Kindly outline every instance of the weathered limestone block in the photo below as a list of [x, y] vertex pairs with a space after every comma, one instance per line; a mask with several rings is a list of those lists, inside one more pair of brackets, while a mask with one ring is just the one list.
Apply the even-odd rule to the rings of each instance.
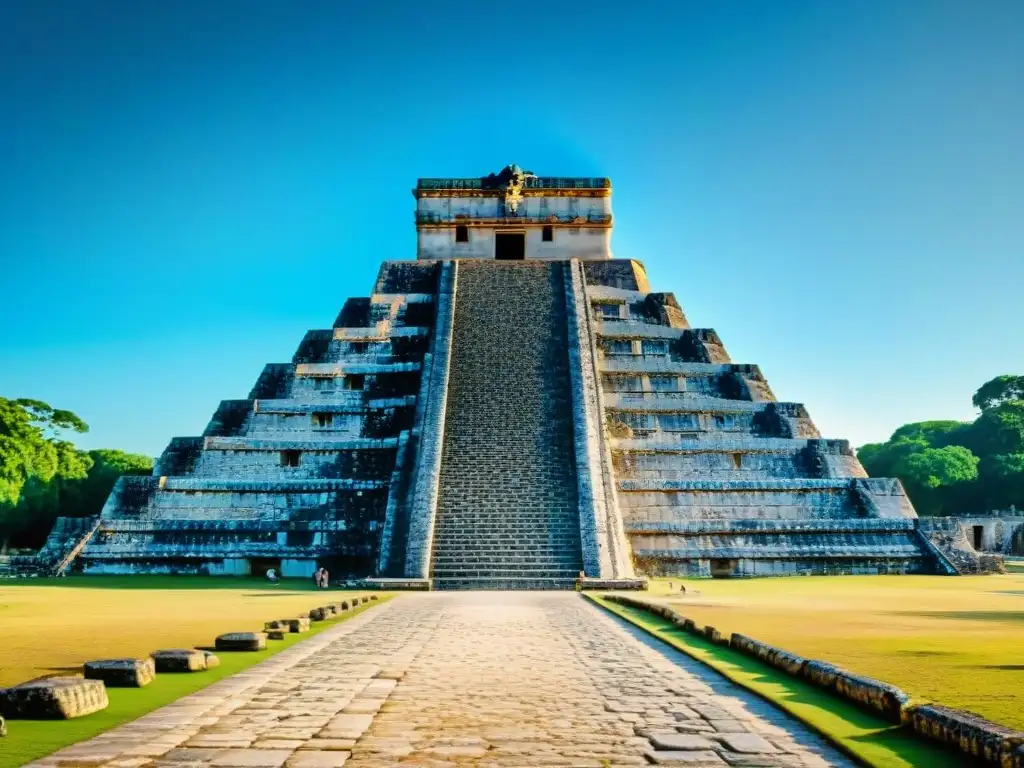
[[903, 723], [918, 733], [951, 746], [964, 753], [997, 765], [1014, 767], [1024, 764], [1021, 760], [1024, 755], [1024, 733], [986, 720], [971, 713], [938, 705], [922, 705], [903, 709]]
[[156, 675], [154, 659], [150, 658], [140, 659], [128, 658], [89, 661], [83, 667], [85, 679], [100, 680], [108, 687], [143, 687], [152, 682]]
[[6, 723], [3, 717], [0, 717], [0, 737], [5, 737], [7, 734], [7, 728]]
[[335, 614], [333, 607], [327, 606], [312, 609], [309, 613], [309, 620], [318, 622], [326, 620], [333, 617]]
[[685, 624], [688, 620], [687, 618], [677, 613], [671, 620], [673, 624], [681, 629], [686, 630]]
[[338, 604], [341, 611], [347, 611], [350, 609], [350, 605], [348, 601], [342, 601]]
[[836, 678], [832, 689], [839, 695], [874, 711], [890, 722], [900, 723], [902, 707], [909, 701], [909, 696], [897, 687], [890, 684], [854, 674], [843, 670]]
[[207, 669], [212, 669], [218, 667], [220, 664], [220, 659], [213, 653], [209, 651], [204, 651], [206, 666]]
[[310, 628], [310, 619], [307, 615], [306, 617], [298, 617], [285, 620], [291, 633], [299, 633], [308, 632]]
[[800, 674], [808, 661], [797, 655], [735, 632], [731, 637], [730, 642], [731, 647], [741, 652], [755, 657], [768, 664], [795, 676]]
[[290, 634], [287, 630], [277, 629], [267, 630], [266, 632], [268, 640], [283, 640], [286, 634]]
[[203, 651], [192, 649], [168, 649], [155, 651], [151, 655], [157, 673], [187, 673], [203, 671], [207, 670], [207, 656]]
[[822, 688], [829, 689], [833, 687], [837, 678], [843, 671], [841, 668], [827, 662], [811, 660], [807, 662], [802, 671], [802, 675], [810, 682]]
[[215, 643], [217, 650], [226, 651], [257, 651], [264, 650], [266, 646], [267, 634], [263, 632], [235, 632], [223, 634], [217, 637]]
[[378, 600], [378, 596], [376, 594], [372, 594], [369, 596], [369, 600], [372, 601], [376, 601]]
[[56, 677], [31, 681], [0, 691], [0, 714], [9, 719], [69, 719], [84, 716], [105, 709], [109, 704], [104, 682], [76, 677]]
[[729, 645], [729, 641], [723, 636], [721, 632], [711, 625], [706, 625], [703, 630], [703, 635], [706, 639], [715, 644]]

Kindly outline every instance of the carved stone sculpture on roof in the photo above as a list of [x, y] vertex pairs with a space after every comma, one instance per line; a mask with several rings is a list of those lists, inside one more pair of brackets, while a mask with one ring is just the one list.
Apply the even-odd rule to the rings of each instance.
[[518, 208], [523, 199], [522, 191], [526, 185], [527, 179], [537, 177], [532, 172], [522, 170], [518, 165], [510, 164], [497, 174], [490, 174], [482, 180], [482, 187], [502, 189], [504, 194], [505, 215], [517, 215]]

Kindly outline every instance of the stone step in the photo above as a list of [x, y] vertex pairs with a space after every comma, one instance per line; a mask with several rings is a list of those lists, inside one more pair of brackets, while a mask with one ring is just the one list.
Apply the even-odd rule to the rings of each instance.
[[574, 589], [576, 579], [555, 577], [541, 578], [458, 578], [440, 577], [434, 579], [432, 585], [434, 590], [569, 590]]
[[558, 559], [548, 558], [540, 558], [530, 555], [526, 555], [518, 557], [497, 557], [492, 555], [482, 556], [465, 556], [445, 555], [434, 560], [434, 568], [469, 567], [487, 567], [493, 565], [499, 565], [503, 567], [537, 567], [567, 569], [571, 570], [578, 564], [579, 558], [578, 552], [575, 556]]
[[454, 554], [463, 554], [472, 553], [478, 556], [516, 556], [529, 555], [540, 558], [556, 558], [579, 555], [579, 548], [566, 546], [559, 548], [535, 548], [527, 546], [511, 547], [502, 547], [488, 546], [486, 542], [473, 542], [461, 547], [446, 547], [444, 551], [438, 553], [438, 558]]
[[444, 582], [437, 588], [568, 588], [582, 567], [577, 499], [565, 305], [565, 268], [563, 264], [530, 262], [510, 264], [469, 261], [459, 263], [443, 453], [434, 533], [432, 573]]
[[497, 568], [489, 568], [435, 569], [432, 573], [432, 578], [493, 578], [526, 579], [551, 578], [572, 579], [576, 578], [579, 572], [570, 569], [532, 568]]

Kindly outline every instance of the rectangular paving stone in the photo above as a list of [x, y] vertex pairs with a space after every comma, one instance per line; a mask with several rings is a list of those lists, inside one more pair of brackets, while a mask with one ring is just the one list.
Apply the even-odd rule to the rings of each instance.
[[718, 754], [712, 751], [657, 751], [653, 750], [647, 753], [647, 757], [655, 764], [682, 765], [712, 768], [716, 766], [722, 767], [727, 765]]
[[161, 760], [172, 762], [198, 762], [209, 763], [220, 754], [223, 750], [210, 748], [193, 748], [184, 747], [173, 749], [162, 756]]
[[326, 751], [322, 752], [310, 751], [301, 751], [296, 753], [286, 761], [286, 768], [341, 768], [348, 760], [350, 753], [345, 751]]
[[708, 750], [716, 748], [717, 744], [704, 737], [687, 734], [675, 733], [652, 733], [649, 738], [656, 750]]
[[728, 748], [735, 752], [748, 753], [773, 753], [777, 751], [775, 747], [764, 738], [755, 734], [747, 733], [728, 733], [722, 735], [720, 739]]
[[280, 768], [292, 754], [291, 750], [234, 749], [233, 749], [226, 749], [209, 764], [222, 768]]
[[318, 750], [330, 750], [337, 751], [350, 750], [356, 743], [356, 739], [344, 739], [322, 738], [319, 737], [306, 741], [299, 749]]

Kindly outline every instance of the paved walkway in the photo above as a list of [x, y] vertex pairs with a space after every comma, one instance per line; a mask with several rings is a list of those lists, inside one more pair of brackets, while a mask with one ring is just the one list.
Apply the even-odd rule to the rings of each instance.
[[403, 595], [280, 653], [268, 661], [122, 727], [38, 761], [37, 766], [116, 766], [120, 768], [377, 768], [381, 766], [625, 766], [657, 764], [696, 766], [852, 766], [799, 724], [688, 659], [607, 614], [574, 593], [528, 593], [444, 592]]

